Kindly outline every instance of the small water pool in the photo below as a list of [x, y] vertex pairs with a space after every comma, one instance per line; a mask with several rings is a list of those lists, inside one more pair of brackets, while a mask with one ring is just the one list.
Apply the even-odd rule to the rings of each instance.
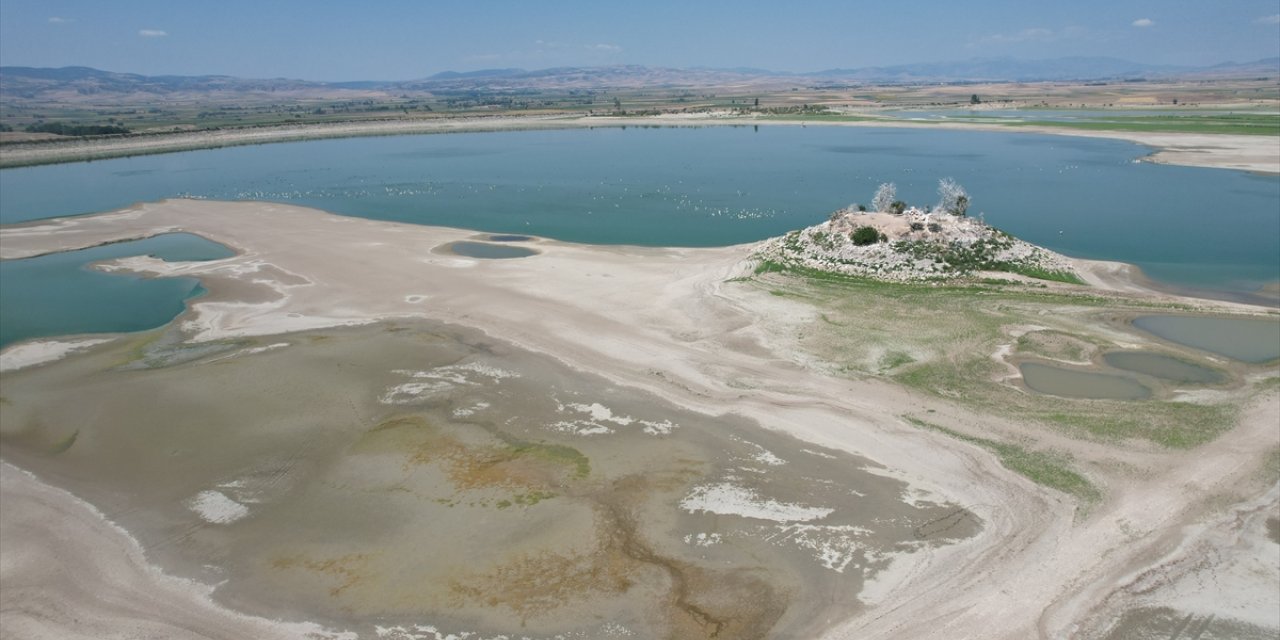
[[202, 261], [231, 257], [235, 253], [225, 246], [192, 234], [172, 233], [139, 240], [109, 244], [91, 248], [22, 259], [0, 261], [0, 347], [31, 338], [87, 333], [127, 332], [151, 329], [167, 323], [184, 310], [186, 299], [203, 294], [204, 290], [193, 277], [145, 278], [129, 274], [103, 272], [88, 267], [92, 263], [132, 256], [149, 255], [171, 262]]
[[1143, 384], [1124, 376], [1087, 371], [1066, 369], [1034, 362], [1024, 362], [1019, 367], [1026, 386], [1039, 393], [1072, 398], [1132, 400], [1150, 398], [1151, 390]]
[[1207, 316], [1152, 315], [1137, 318], [1132, 322], [1135, 327], [1169, 341], [1248, 363], [1259, 364], [1280, 358], [1280, 320], [1263, 318], [1231, 318]]
[[1218, 371], [1169, 356], [1151, 352], [1134, 351], [1120, 352], [1105, 353], [1102, 360], [1108, 365], [1115, 368], [1144, 374], [1170, 381], [1182, 383], [1215, 384], [1225, 380], [1225, 376]]
[[494, 244], [484, 242], [458, 241], [441, 246], [439, 251], [467, 257], [483, 259], [509, 259], [526, 257], [537, 255], [538, 251], [525, 247]]
[[535, 239], [531, 236], [511, 234], [496, 234], [487, 236], [487, 240], [493, 242], [526, 242]]

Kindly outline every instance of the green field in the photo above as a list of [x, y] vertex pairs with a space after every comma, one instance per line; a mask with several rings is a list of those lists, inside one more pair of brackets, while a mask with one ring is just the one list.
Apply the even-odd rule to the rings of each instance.
[[1024, 121], [999, 123], [1012, 127], [1025, 126], [1040, 126], [1081, 130], [1151, 132], [1203, 133], [1218, 134], [1280, 136], [1280, 114], [1257, 114], [1203, 115], [1199, 114], [1159, 116], [1119, 116], [1080, 121]]
[[[992, 356], [1006, 348], [1009, 358], [1052, 358], [1042, 346], [1010, 334], [1010, 327], [1037, 326], [1037, 333], [1067, 336], [1086, 360], [1108, 349], [1125, 348], [1101, 316], [1182, 308], [1104, 295], [1089, 289], [1072, 290], [1058, 286], [983, 281], [910, 284], [891, 283], [766, 263], [746, 282], [773, 295], [809, 305], [820, 320], [795, 329], [796, 346], [836, 374], [853, 378], [884, 377], [929, 395], [1083, 439], [1104, 442], [1145, 441], [1164, 448], [1185, 449], [1211, 441], [1234, 424], [1239, 405], [1229, 399], [1190, 401], [1159, 392], [1149, 399], [1136, 401], [1078, 399], [1030, 393], [997, 379], [1007, 374], [1008, 366]], [[1204, 355], [1184, 352], [1181, 356], [1193, 361], [1204, 360]]]
[[1021, 446], [967, 435], [912, 416], [904, 416], [905, 420], [915, 426], [945, 434], [951, 437], [979, 446], [995, 453], [1003, 466], [1040, 484], [1075, 496], [1087, 505], [1096, 502], [1102, 497], [1100, 490], [1085, 477], [1072, 468], [1070, 456], [1053, 452], [1029, 450]]

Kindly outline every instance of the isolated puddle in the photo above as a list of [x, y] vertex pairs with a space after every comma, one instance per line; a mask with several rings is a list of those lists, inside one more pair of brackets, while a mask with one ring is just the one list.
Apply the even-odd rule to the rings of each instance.
[[22, 259], [0, 261], [0, 348], [26, 339], [86, 333], [109, 333], [148, 330], [164, 324], [185, 310], [185, 300], [205, 293], [198, 280], [190, 277], [145, 277], [125, 272], [107, 273], [90, 265], [138, 256], [150, 256], [170, 262], [207, 261], [228, 258], [236, 254], [228, 247], [189, 233], [167, 233], [140, 240], [128, 241]]
[[1024, 362], [1019, 366], [1025, 385], [1035, 391], [1046, 394], [1074, 398], [1135, 400], [1147, 398], [1151, 395], [1151, 390], [1135, 380], [1122, 376], [1086, 371], [1068, 369], [1032, 362]]
[[1210, 352], [1247, 363], [1260, 364], [1280, 358], [1280, 320], [1257, 318], [1230, 318], [1206, 316], [1152, 315], [1135, 318], [1133, 322], [1135, 327], [1164, 339], [1186, 346]]
[[537, 255], [538, 251], [525, 247], [469, 241], [458, 241], [439, 246], [438, 251], [455, 255], [483, 259], [509, 259], [526, 257]]
[[1224, 381], [1226, 377], [1218, 371], [1163, 354], [1137, 351], [1139, 352], [1108, 352], [1103, 355], [1103, 360], [1107, 365], [1115, 368], [1144, 374], [1179, 383], [1214, 384]]

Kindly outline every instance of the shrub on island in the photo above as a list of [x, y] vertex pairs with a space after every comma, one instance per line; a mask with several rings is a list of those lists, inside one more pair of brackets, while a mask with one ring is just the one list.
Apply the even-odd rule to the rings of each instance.
[[869, 226], [861, 226], [854, 230], [850, 236], [854, 245], [859, 246], [863, 246], [878, 243], [881, 239], [881, 234], [876, 228]]

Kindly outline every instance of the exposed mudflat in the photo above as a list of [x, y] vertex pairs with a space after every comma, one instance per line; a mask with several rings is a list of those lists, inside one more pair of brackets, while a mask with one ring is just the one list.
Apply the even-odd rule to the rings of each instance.
[[154, 334], [99, 347], [80, 357], [6, 374], [1, 434], [5, 458], [91, 501], [139, 540], [151, 560], [170, 572], [218, 586], [214, 600], [252, 615], [312, 622], [373, 637], [429, 626], [443, 633], [544, 637], [809, 638], [858, 609], [858, 590], [897, 556], [953, 543], [976, 533], [982, 524], [967, 510], [919, 495], [866, 459], [808, 444], [737, 417], [700, 415], [467, 330], [436, 323], [400, 322], [209, 345], [194, 354]]
[[1274, 630], [1228, 619], [1219, 619], [1213, 615], [1197, 615], [1163, 607], [1136, 609], [1124, 614], [1110, 634], [1106, 636], [1106, 640], [1161, 640], [1184, 637], [1200, 640], [1268, 640], [1275, 637]]

